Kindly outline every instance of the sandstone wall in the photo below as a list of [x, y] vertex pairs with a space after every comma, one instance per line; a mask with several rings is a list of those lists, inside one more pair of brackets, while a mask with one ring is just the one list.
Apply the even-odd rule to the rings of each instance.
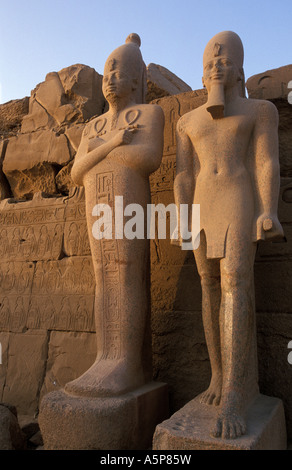
[[[16, 405], [19, 414], [37, 414], [39, 401], [44, 393], [63, 386], [89, 368], [95, 358], [95, 327], [93, 318], [94, 280], [85, 221], [84, 195], [82, 190], [75, 191], [70, 180], [70, 171], [85, 121], [104, 111], [105, 105], [100, 92], [100, 76], [92, 69], [77, 65], [50, 76], [33, 91], [27, 111], [9, 132], [3, 130], [0, 173], [0, 188], [3, 195], [0, 208], [0, 339], [3, 354], [0, 369], [0, 400]], [[169, 244], [169, 239], [161, 240], [151, 240], [151, 290], [154, 378], [169, 383], [171, 413], [175, 411], [207, 387], [210, 379], [210, 367], [201, 318], [201, 289], [193, 255]], [[292, 366], [287, 363], [288, 343], [292, 338], [292, 179], [291, 106], [287, 103], [287, 95], [256, 96], [273, 100], [278, 108], [280, 116], [281, 193], [279, 203], [279, 214], [288, 243], [259, 245], [255, 267], [255, 276], [260, 386], [263, 393], [280, 397], [284, 401], [289, 434], [292, 438]], [[152, 67], [152, 83], [148, 78], [149, 94], [163, 109], [165, 116], [165, 135], [163, 160], [160, 168], [151, 178], [152, 203], [173, 203], [173, 185], [175, 174], [176, 147], [175, 128], [179, 117], [205, 102], [207, 93], [203, 90], [193, 91], [172, 95], [173, 88], [162, 85], [166, 75], [164, 71], [161, 80], [155, 79], [157, 68]], [[259, 80], [249, 88], [250, 94], [258, 92]], [[98, 99], [87, 91], [96, 88]]]

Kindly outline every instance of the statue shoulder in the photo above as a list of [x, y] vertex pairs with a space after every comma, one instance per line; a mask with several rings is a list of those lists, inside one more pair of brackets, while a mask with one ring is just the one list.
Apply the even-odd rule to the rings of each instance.
[[271, 102], [267, 100], [255, 99], [246, 99], [247, 103], [251, 110], [256, 120], [261, 121], [259, 122], [266, 121], [273, 122], [277, 123], [278, 119], [278, 111], [275, 105]]
[[143, 104], [141, 105], [137, 105], [137, 109], [141, 114], [142, 120], [144, 120], [149, 124], [151, 124], [151, 126], [162, 125], [163, 127], [165, 119], [163, 110], [159, 105], [155, 104]]
[[154, 104], [148, 103], [150, 104], [145, 104], [137, 106], [137, 107], [141, 107], [142, 111], [143, 109], [146, 111], [152, 114], [152, 115], [156, 115], [162, 117], [164, 117], [164, 113], [162, 108], [160, 105], [156, 104], [152, 103]]
[[200, 114], [200, 108], [196, 108], [196, 109], [190, 111], [186, 113], [182, 116], [179, 119], [177, 123], [177, 131], [181, 133], [187, 133], [190, 128], [196, 126], [196, 122], [198, 121]]

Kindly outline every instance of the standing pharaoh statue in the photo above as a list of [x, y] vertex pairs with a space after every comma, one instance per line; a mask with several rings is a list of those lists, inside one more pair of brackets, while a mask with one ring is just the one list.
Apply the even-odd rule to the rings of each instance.
[[[117, 217], [123, 217], [123, 212], [126, 207], [135, 204], [143, 208], [146, 220], [147, 206], [150, 202], [149, 175], [159, 167], [162, 158], [164, 117], [163, 111], [159, 106], [144, 104], [146, 89], [146, 69], [140, 50], [140, 37], [132, 33], [127, 39], [125, 44], [113, 51], [106, 61], [103, 80], [103, 92], [110, 109], [104, 114], [90, 121], [85, 128], [72, 170], [72, 179], [78, 186], [84, 186], [85, 190], [87, 224], [96, 283], [95, 302], [95, 317], [97, 340], [97, 358], [92, 367], [81, 377], [66, 385], [66, 391], [73, 394], [94, 397], [116, 396], [137, 388], [152, 380], [150, 344], [149, 291], [149, 241], [146, 236], [142, 239], [127, 239], [120, 229], [121, 224]], [[96, 218], [94, 208], [104, 203], [111, 208], [112, 215], [102, 237], [97, 237], [93, 229]], [[123, 206], [117, 209], [115, 202], [117, 196], [123, 199]], [[108, 227], [112, 231], [108, 238]]]
[[246, 433], [246, 412], [249, 406], [258, 395], [256, 343], [255, 336], [255, 313], [253, 269], [257, 240], [271, 240], [283, 237], [283, 231], [277, 216], [279, 186], [278, 115], [275, 106], [269, 101], [246, 99], [243, 66], [243, 45], [237, 34], [227, 31], [218, 34], [210, 40], [205, 49], [203, 60], [203, 83], [208, 93], [207, 103], [181, 117], [177, 126], [177, 174], [174, 187], [176, 204], [200, 204], [200, 244], [194, 253], [202, 288], [202, 310], [204, 330], [210, 359], [212, 376], [209, 388], [200, 397], [201, 403], [217, 407], [218, 413], [211, 435], [215, 437], [234, 439]]
[[[97, 449], [117, 450], [122, 449], [147, 449], [151, 444], [155, 426], [167, 415], [167, 385], [152, 381], [150, 310], [150, 246], [146, 231], [141, 235], [141, 226], [147, 228], [147, 204], [151, 203], [149, 177], [159, 166], [162, 160], [164, 116], [162, 109], [157, 105], [144, 104], [144, 97], [146, 90], [146, 69], [140, 50], [140, 37], [132, 33], [123, 45], [112, 52], [105, 64], [103, 83], [103, 92], [110, 106], [106, 113], [89, 121], [85, 127], [72, 169], [72, 179], [77, 186], [84, 186], [87, 225], [96, 285], [94, 310], [97, 341], [97, 353], [95, 362], [83, 375], [65, 385], [64, 389], [51, 392], [44, 397], [41, 404], [39, 418], [45, 449]], [[127, 229], [138, 218], [132, 214], [139, 211], [139, 233]]]

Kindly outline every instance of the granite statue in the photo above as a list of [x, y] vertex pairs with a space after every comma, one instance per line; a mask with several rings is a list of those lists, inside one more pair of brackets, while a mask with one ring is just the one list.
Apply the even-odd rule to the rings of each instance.
[[149, 175], [159, 167], [162, 157], [164, 116], [161, 108], [157, 105], [144, 105], [144, 96], [146, 92], [146, 70], [140, 50], [140, 37], [134, 33], [127, 38], [126, 43], [114, 51], [106, 61], [103, 80], [103, 93], [109, 104], [109, 111], [89, 122], [84, 131], [72, 170], [71, 176], [75, 184], [85, 187], [87, 222], [96, 282], [95, 307], [95, 315], [98, 351], [96, 361], [90, 369], [80, 378], [67, 384], [66, 390], [71, 393], [92, 396], [106, 396], [119, 395], [142, 385], [151, 379], [149, 323], [149, 243], [145, 234], [145, 239], [128, 240], [122, 234], [117, 238], [114, 233], [112, 239], [95, 239], [92, 228], [96, 218], [92, 215], [93, 209], [98, 203], [106, 203], [110, 205], [115, 216], [115, 196], [123, 196], [124, 207], [132, 203], [139, 204], [144, 208], [150, 203]]
[[248, 405], [258, 395], [257, 364], [255, 337], [255, 310], [253, 268], [257, 242], [261, 240], [274, 240], [283, 238], [283, 231], [277, 216], [280, 177], [278, 147], [278, 111], [271, 102], [246, 98], [243, 64], [244, 52], [241, 40], [234, 32], [226, 31], [218, 34], [209, 41], [205, 49], [203, 59], [203, 84], [208, 93], [207, 103], [181, 117], [177, 126], [177, 174], [174, 188], [176, 204], [200, 204], [200, 245], [194, 252], [202, 289], [202, 311], [205, 336], [210, 359], [212, 375], [209, 388], [200, 396], [201, 403], [218, 406], [218, 416], [211, 432], [212, 437], [230, 439], [238, 438], [246, 433], [245, 413]]

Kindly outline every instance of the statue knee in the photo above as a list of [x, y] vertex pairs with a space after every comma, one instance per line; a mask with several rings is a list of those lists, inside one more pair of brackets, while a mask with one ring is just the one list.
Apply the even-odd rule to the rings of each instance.
[[244, 290], [248, 289], [249, 284], [250, 285], [246, 275], [236, 272], [232, 272], [234, 273], [226, 273], [222, 275], [221, 282], [222, 292], [235, 292], [240, 290]]
[[203, 288], [211, 288], [218, 287], [220, 284], [220, 276], [214, 276], [207, 274], [201, 274], [200, 276], [202, 289]]

